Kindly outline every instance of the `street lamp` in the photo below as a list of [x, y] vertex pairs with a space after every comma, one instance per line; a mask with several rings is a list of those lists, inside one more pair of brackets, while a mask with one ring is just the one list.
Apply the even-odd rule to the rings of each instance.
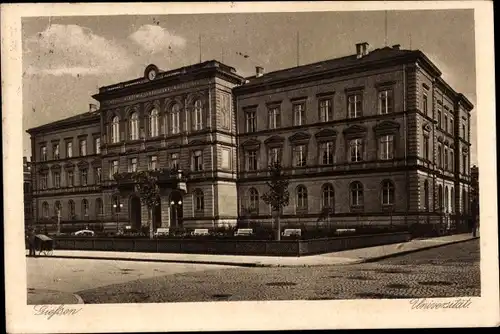
[[116, 204], [113, 204], [113, 207], [115, 211], [116, 221], [116, 232], [118, 232], [119, 218], [119, 213], [123, 207], [123, 205], [122, 203], [118, 204], [114, 203]]
[[61, 211], [58, 207], [57, 210], [57, 235], [61, 234], [60, 233], [60, 221], [61, 215], [60, 211]]
[[178, 213], [178, 207], [176, 207], [176, 204], [179, 206], [182, 205], [182, 201], [180, 200], [176, 203], [176, 202], [172, 200], [170, 203], [170, 206], [171, 204], [174, 215], [174, 220], [177, 227]]

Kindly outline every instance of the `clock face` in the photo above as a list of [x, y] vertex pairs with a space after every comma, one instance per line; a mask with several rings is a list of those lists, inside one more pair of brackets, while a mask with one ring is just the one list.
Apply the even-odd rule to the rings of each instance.
[[153, 69], [148, 72], [148, 77], [150, 80], [154, 80], [156, 77], [156, 71]]

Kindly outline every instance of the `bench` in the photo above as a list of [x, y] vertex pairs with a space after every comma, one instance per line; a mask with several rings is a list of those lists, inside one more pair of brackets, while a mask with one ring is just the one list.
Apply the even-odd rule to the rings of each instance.
[[164, 236], [169, 234], [169, 228], [157, 228], [156, 232], [154, 234], [155, 237], [160, 236]]
[[301, 236], [301, 229], [285, 229], [283, 233], [282, 232], [282, 236], [286, 237], [295, 236]]
[[340, 234], [343, 233], [355, 232], [357, 230], [355, 229], [336, 229], [336, 233]]
[[251, 236], [253, 233], [253, 229], [249, 228], [241, 228], [243, 229], [239, 229], [235, 232], [234, 236]]
[[195, 236], [202, 236], [209, 235], [209, 230], [207, 229], [195, 229], [192, 234]]

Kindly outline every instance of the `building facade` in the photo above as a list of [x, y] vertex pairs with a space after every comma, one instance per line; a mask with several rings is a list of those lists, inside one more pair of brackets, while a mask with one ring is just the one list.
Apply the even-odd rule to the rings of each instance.
[[[367, 43], [358, 43], [354, 55], [268, 73], [258, 66], [255, 77], [245, 78], [237, 75], [235, 69], [216, 61], [210, 61], [170, 71], [162, 71], [153, 65], [148, 66], [141, 78], [100, 88], [94, 98], [100, 102], [99, 112], [89, 113], [87, 137], [100, 138], [100, 152], [95, 152], [88, 164], [101, 168], [102, 182], [92, 190], [92, 201], [100, 200], [99, 213], [101, 220], [115, 226], [129, 224], [138, 228], [152, 221], [155, 228], [168, 226], [209, 227], [224, 224], [235, 224], [240, 219], [263, 222], [271, 222], [271, 210], [260, 198], [267, 190], [267, 166], [274, 161], [280, 161], [290, 180], [291, 202], [283, 211], [283, 222], [298, 224], [315, 224], [324, 222], [342, 224], [396, 224], [429, 223], [462, 224], [470, 213], [470, 113], [473, 106], [463, 95], [454, 91], [442, 78], [439, 70], [421, 51], [401, 50], [398, 45], [370, 51]], [[81, 122], [61, 121], [30, 130], [36, 167], [33, 171], [33, 181], [38, 185], [45, 179], [44, 172], [53, 170], [54, 160], [44, 160], [42, 147], [56, 138], [79, 138]], [[160, 205], [151, 213], [142, 202], [127, 174], [146, 169], [168, 170], [160, 180]], [[45, 217], [44, 201], [51, 205], [64, 196], [72, 197], [78, 192], [65, 188], [66, 192], [44, 189], [42, 193], [36, 191], [37, 217]], [[71, 159], [68, 163], [78, 165], [83, 159]], [[122, 175], [121, 182], [114, 180], [117, 174]]]
[[24, 211], [25, 229], [33, 225], [33, 212], [32, 189], [31, 166], [31, 164], [26, 157], [23, 157], [23, 184], [24, 206]]

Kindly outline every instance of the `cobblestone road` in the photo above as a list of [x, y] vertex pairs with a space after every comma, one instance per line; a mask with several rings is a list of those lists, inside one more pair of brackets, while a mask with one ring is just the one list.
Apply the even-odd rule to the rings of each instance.
[[197, 272], [189, 272], [132, 281], [78, 292], [86, 303], [125, 303], [215, 301], [270, 300], [358, 299], [363, 298], [415, 298], [480, 296], [479, 240], [474, 240], [396, 257], [373, 263], [339, 266], [280, 268], [244, 268], [216, 269]]

